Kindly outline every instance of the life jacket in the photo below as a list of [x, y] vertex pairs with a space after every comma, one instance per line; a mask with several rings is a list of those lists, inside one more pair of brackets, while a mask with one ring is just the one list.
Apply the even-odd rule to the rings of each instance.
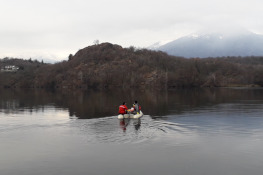
[[139, 112], [141, 110], [141, 106], [138, 104], [133, 104], [133, 106], [136, 112]]
[[128, 110], [127, 106], [125, 105], [120, 105], [119, 108], [119, 114], [126, 114], [126, 110]]

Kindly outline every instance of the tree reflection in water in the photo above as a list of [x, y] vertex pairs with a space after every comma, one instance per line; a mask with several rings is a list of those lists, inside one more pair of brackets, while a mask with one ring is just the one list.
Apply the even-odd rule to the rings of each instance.
[[[199, 108], [211, 106], [223, 103], [234, 103], [241, 100], [262, 100], [263, 92], [261, 88], [256, 89], [250, 88], [199, 88], [197, 89], [178, 89], [170, 91], [132, 90], [99, 91], [54, 91], [34, 90], [4, 89], [0, 89], [0, 107], [1, 111], [7, 113], [28, 111], [26, 112], [44, 111], [46, 107], [53, 106], [56, 108], [61, 108], [69, 111], [69, 117], [83, 119], [98, 118], [110, 116], [117, 116], [118, 110], [118, 106], [124, 101], [126, 101], [129, 108], [136, 99], [142, 107], [143, 113], [152, 117], [160, 117], [172, 114], [179, 114]], [[140, 120], [138, 121], [134, 120], [136, 128], [140, 129]]]

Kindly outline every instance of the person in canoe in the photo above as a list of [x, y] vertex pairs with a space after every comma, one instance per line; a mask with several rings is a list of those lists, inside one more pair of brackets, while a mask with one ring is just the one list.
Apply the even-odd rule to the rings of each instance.
[[134, 114], [139, 114], [141, 110], [141, 107], [137, 101], [135, 101], [133, 105], [132, 110]]
[[119, 114], [123, 114], [121, 115], [127, 114], [127, 110], [128, 112], [129, 110], [126, 105], [126, 102], [123, 102], [123, 104], [119, 106]]

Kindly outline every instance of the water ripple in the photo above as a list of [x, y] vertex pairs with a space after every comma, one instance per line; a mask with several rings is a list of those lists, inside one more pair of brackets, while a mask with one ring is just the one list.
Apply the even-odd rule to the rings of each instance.
[[86, 142], [93, 143], [99, 143], [97, 142], [106, 143], [112, 143], [116, 144], [123, 143], [143, 143], [155, 138], [155, 137], [166, 132], [160, 123], [156, 122], [149, 116], [145, 115], [142, 119], [133, 119], [117, 120], [116, 116], [104, 118], [97, 119], [81, 120], [77, 120], [71, 123], [72, 127], [79, 128], [78, 132], [83, 136]]

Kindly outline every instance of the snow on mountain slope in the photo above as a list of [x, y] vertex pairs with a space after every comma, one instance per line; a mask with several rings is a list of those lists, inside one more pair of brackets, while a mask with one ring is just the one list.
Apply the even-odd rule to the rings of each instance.
[[216, 32], [204, 33], [197, 33], [182, 37], [173, 41], [155, 48], [162, 51], [166, 52], [171, 55], [186, 57], [186, 58], [197, 57], [203, 58], [208, 57], [236, 56], [263, 56], [263, 35], [259, 35], [251, 32], [245, 31], [247, 32], [231, 33]]

